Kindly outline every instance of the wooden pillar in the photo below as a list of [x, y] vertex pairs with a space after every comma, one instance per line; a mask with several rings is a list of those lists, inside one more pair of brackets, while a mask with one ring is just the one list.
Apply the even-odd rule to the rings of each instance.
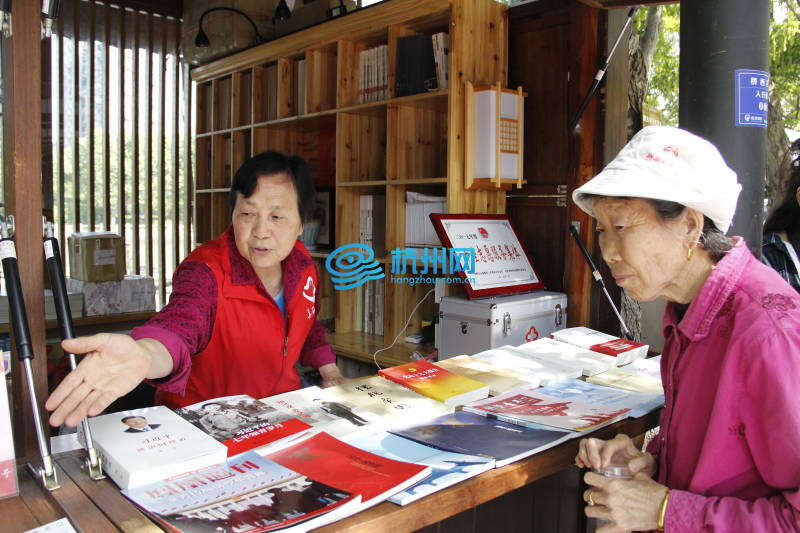
[[[47, 394], [43, 299], [44, 289], [42, 210], [41, 77], [41, 55], [40, 2], [18, 1], [12, 5], [13, 36], [3, 42], [3, 146], [5, 214], [14, 215], [16, 223], [15, 237], [22, 289], [24, 295], [35, 357], [32, 362], [37, 399], [42, 407]], [[15, 439], [18, 458], [38, 456], [37, 440], [22, 364], [15, 364], [12, 368]]]
[[[590, 252], [594, 250], [594, 225], [591, 217], [578, 208], [571, 199], [572, 191], [592, 178], [599, 169], [601, 156], [598, 152], [598, 141], [599, 94], [595, 94], [584, 112], [578, 131], [567, 132], [570, 157], [570, 169], [567, 186], [567, 207], [568, 225], [574, 221], [580, 223], [580, 233]], [[570, 7], [570, 25], [569, 46], [570, 52], [568, 108], [568, 117], [572, 117], [591, 85], [599, 64], [598, 28], [599, 24], [599, 11], [577, 2], [571, 2]], [[590, 325], [591, 294], [592, 288], [590, 271], [579, 250], [572, 241], [565, 244], [565, 288], [569, 301], [568, 326]]]

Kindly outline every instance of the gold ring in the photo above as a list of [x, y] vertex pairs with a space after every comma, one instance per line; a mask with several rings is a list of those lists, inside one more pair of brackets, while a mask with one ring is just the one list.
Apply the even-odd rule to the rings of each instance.
[[594, 506], [595, 504], [595, 502], [593, 500], [593, 491], [590, 490], [588, 494], [587, 501], [588, 505], [590, 506]]

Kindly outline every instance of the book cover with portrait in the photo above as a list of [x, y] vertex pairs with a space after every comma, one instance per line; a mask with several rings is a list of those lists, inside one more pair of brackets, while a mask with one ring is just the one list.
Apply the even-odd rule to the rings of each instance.
[[226, 446], [230, 457], [249, 450], [299, 435], [311, 428], [309, 424], [293, 416], [280, 411], [247, 395], [235, 395], [222, 397], [196, 403], [177, 410], [177, 414]]
[[[138, 486], [174, 475], [201, 468], [224, 461], [227, 455], [226, 447], [164, 406], [157, 406], [108, 414], [88, 419], [93, 441], [99, 453], [105, 473], [123, 489]], [[79, 440], [85, 442], [79, 425]]]

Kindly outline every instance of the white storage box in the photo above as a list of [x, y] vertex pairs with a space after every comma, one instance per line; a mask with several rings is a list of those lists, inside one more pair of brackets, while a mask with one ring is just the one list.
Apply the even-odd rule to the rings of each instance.
[[444, 297], [440, 303], [439, 322], [436, 332], [436, 344], [441, 359], [464, 354], [471, 355], [494, 348], [507, 345], [515, 346], [548, 336], [555, 331], [566, 327], [567, 294], [547, 291], [538, 291], [529, 293], [469, 300], [458, 297]]
[[90, 282], [67, 278], [67, 290], [83, 293], [83, 315], [88, 317], [128, 312], [146, 311], [155, 309], [155, 296], [154, 281], [152, 277], [136, 275], [125, 275], [124, 279], [120, 281]]

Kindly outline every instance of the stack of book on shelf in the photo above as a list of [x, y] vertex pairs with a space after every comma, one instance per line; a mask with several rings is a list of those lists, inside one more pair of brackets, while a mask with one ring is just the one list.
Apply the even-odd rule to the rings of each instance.
[[438, 89], [447, 89], [449, 85], [449, 34], [445, 32], [439, 32], [431, 36], [435, 63]]
[[[376, 257], [382, 257], [385, 253], [385, 219], [386, 197], [382, 195], [360, 195], [360, 243], [369, 246], [374, 252]], [[383, 335], [383, 309], [385, 288], [383, 280], [370, 280], [358, 288], [356, 315], [361, 323], [361, 330], [368, 334]]]
[[357, 94], [358, 103], [367, 103], [385, 100], [388, 98], [388, 45], [379, 45], [379, 46], [363, 50], [359, 54], [359, 84]]
[[296, 90], [295, 98], [297, 115], [304, 115], [307, 111], [307, 85], [306, 81], [307, 77], [306, 72], [306, 59], [298, 59], [295, 63], [295, 78], [296, 82], [295, 86]]

